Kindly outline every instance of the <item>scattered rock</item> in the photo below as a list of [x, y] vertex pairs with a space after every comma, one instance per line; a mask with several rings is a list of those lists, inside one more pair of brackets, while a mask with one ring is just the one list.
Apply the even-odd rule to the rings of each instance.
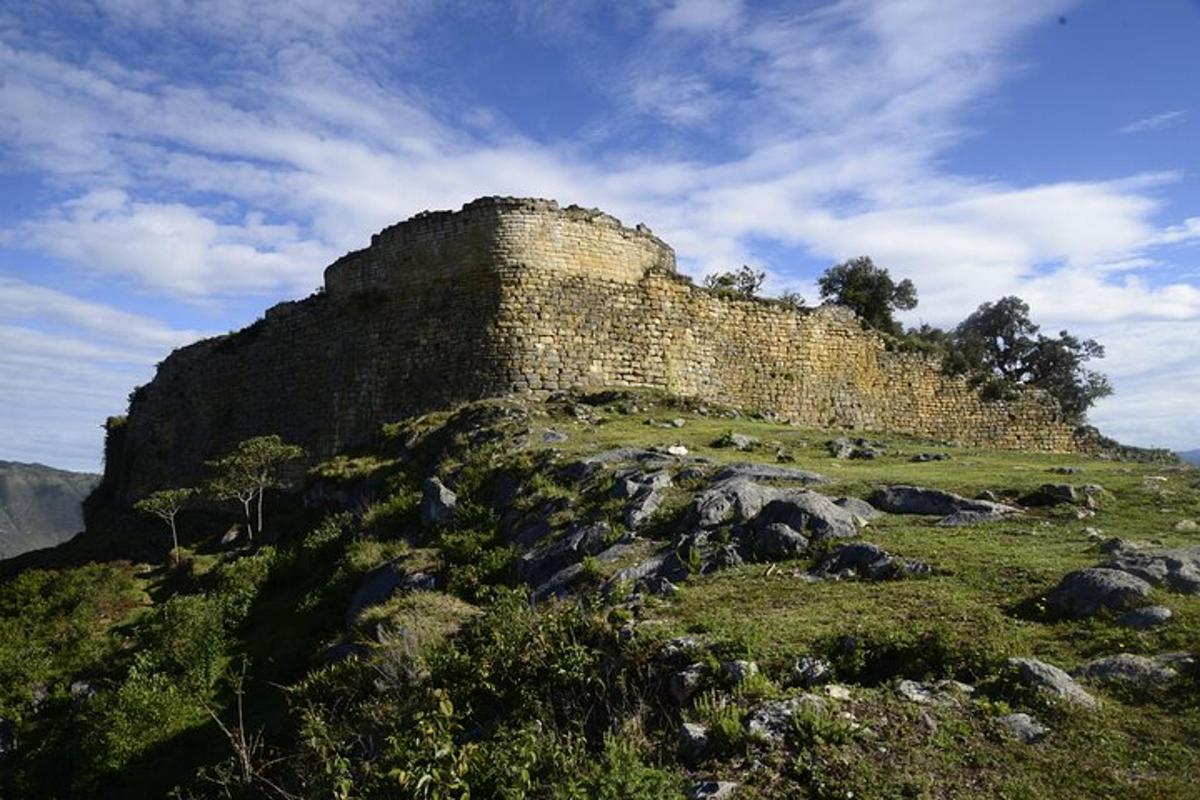
[[647, 491], [657, 491], [668, 487], [672, 483], [670, 473], [665, 470], [658, 470], [649, 472], [636, 468], [618, 471], [615, 475], [615, 480], [612, 492], [614, 497], [625, 499], [633, 498]]
[[806, 687], [811, 687], [827, 683], [833, 678], [833, 671], [831, 663], [823, 659], [811, 656], [803, 656], [798, 659], [793, 667], [792, 674], [797, 683]]
[[590, 524], [573, 526], [558, 540], [541, 548], [522, 554], [517, 563], [517, 576], [531, 586], [540, 588], [559, 575], [561, 571], [570, 566], [577, 565], [585, 556], [597, 554], [604, 549], [613, 531], [607, 522], [602, 521]]
[[1092, 615], [1104, 608], [1112, 610], [1125, 610], [1140, 604], [1150, 593], [1151, 587], [1147, 582], [1136, 576], [1122, 570], [1102, 568], [1089, 568], [1068, 573], [1048, 598], [1050, 606], [1066, 616], [1078, 618]]
[[833, 699], [841, 701], [848, 700], [852, 697], [849, 687], [838, 684], [827, 684], [823, 690], [827, 696]]
[[745, 477], [738, 476], [725, 479], [719, 479], [712, 486], [693, 497], [688, 516], [700, 528], [711, 528], [730, 522], [746, 522], [755, 517], [769, 501], [775, 498], [779, 490], [773, 487], [761, 485]]
[[722, 674], [731, 684], [735, 686], [739, 685], [752, 675], [759, 673], [758, 665], [754, 661], [740, 660], [733, 660], [721, 664]]
[[677, 705], [684, 706], [688, 704], [692, 698], [700, 689], [703, 683], [703, 673], [702, 666], [696, 663], [672, 675], [668, 682], [668, 692]]
[[1015, 513], [1019, 510], [1013, 507], [986, 500], [971, 500], [949, 492], [914, 486], [901, 485], [883, 488], [872, 494], [868, 499], [869, 504], [882, 511], [901, 514], [915, 514], [947, 516], [963, 511], [974, 511], [999, 515]]
[[1200, 524], [1198, 524], [1196, 520], [1190, 519], [1186, 519], [1178, 521], [1174, 526], [1174, 530], [1180, 532], [1191, 532], [1200, 530]]
[[783, 523], [798, 532], [818, 540], [833, 538], [847, 538], [857, 536], [858, 530], [853, 514], [824, 495], [805, 489], [777, 490], [755, 519], [756, 525], [763, 526], [775, 523]]
[[834, 500], [835, 503], [848, 511], [865, 522], [881, 516], [881, 512], [865, 500], [853, 497], [839, 497]]
[[1064, 671], [1054, 666], [1033, 658], [1011, 658], [1005, 663], [1021, 683], [1062, 701], [1088, 708], [1095, 708], [1098, 702], [1081, 687]]
[[1049, 733], [1049, 729], [1027, 713], [1014, 713], [996, 718], [996, 722], [1003, 730], [1023, 743], [1031, 744], [1039, 740]]
[[453, 517], [457, 501], [457, 495], [442, 483], [438, 477], [431, 477], [426, 479], [423, 485], [423, 494], [419, 509], [422, 521], [427, 525], [436, 525], [448, 523]]
[[932, 682], [921, 682], [910, 680], [901, 680], [897, 686], [897, 690], [900, 695], [911, 702], [926, 705], [948, 706], [957, 704], [965, 696], [971, 695], [975, 690], [972, 686], [952, 680], [943, 680]]
[[802, 709], [808, 709], [819, 712], [825, 711], [826, 702], [818, 695], [807, 693], [790, 699], [766, 702], [751, 710], [747, 718], [747, 728], [751, 736], [768, 743], [777, 743], [783, 740], [790, 728], [795, 714]]
[[826, 443], [827, 450], [835, 459], [855, 459], [872, 460], [881, 455], [882, 447], [879, 443], [872, 442], [861, 438], [852, 440], [844, 437], [840, 437]]
[[910, 461], [916, 463], [925, 463], [938, 461], [942, 461], [950, 459], [950, 455], [943, 453], [922, 453], [914, 455], [910, 459]]
[[1027, 507], [1044, 507], [1065, 504], [1073, 504], [1078, 502], [1079, 496], [1074, 486], [1067, 484], [1048, 484], [1043, 485], [1036, 490], [1020, 498], [1020, 504]]
[[688, 800], [729, 800], [738, 786], [737, 783], [725, 781], [703, 781], [692, 786], [688, 792]]
[[68, 688], [69, 695], [73, 698], [86, 698], [95, 695], [96, 691], [89, 681], [79, 680], [71, 682]]
[[1118, 619], [1118, 623], [1124, 626], [1139, 630], [1150, 629], [1164, 624], [1172, 618], [1172, 612], [1169, 608], [1162, 606], [1149, 606], [1128, 611]]
[[944, 527], [956, 527], [980, 524], [993, 522], [1007, 518], [1010, 512], [967, 510], [961, 510], [953, 513], [939, 520], [937, 524]]
[[795, 557], [805, 552], [809, 545], [808, 539], [800, 533], [784, 523], [771, 523], [757, 528], [757, 536], [754, 543], [756, 552], [763, 558], [771, 559], [790, 558]]
[[409, 572], [401, 567], [397, 562], [388, 562], [368, 572], [352, 597], [345, 613], [345, 623], [347, 627], [352, 626], [366, 609], [384, 603], [397, 593], [402, 591], [433, 590], [436, 584], [434, 577], [424, 572]]
[[648, 519], [656, 513], [661, 506], [664, 498], [660, 490], [647, 489], [632, 499], [626, 507], [624, 522], [627, 528], [631, 530], [636, 530]]
[[694, 764], [702, 759], [708, 751], [710, 746], [709, 728], [699, 723], [685, 722], [680, 728], [679, 732], [678, 747], [680, 755], [685, 763]]
[[658, 654], [659, 659], [670, 662], [678, 662], [682, 660], [689, 660], [704, 650], [702, 643], [693, 636], [680, 636], [669, 641], [664, 644]]
[[1125, 653], [1099, 658], [1088, 662], [1074, 672], [1075, 677], [1103, 685], [1118, 683], [1144, 688], [1153, 684], [1173, 679], [1179, 674], [1175, 668], [1150, 657]]
[[659, 576], [650, 576], [639, 581], [637, 585], [640, 590], [650, 594], [668, 597], [673, 596], [678, 592], [678, 587], [665, 577]]
[[871, 580], [883, 580], [900, 578], [911, 575], [922, 575], [931, 573], [930, 565], [920, 561], [900, 559], [890, 555], [877, 545], [864, 542], [857, 542], [850, 544], [840, 545], [812, 571], [815, 576], [830, 578], [842, 578], [859, 577]]
[[222, 536], [220, 542], [220, 546], [229, 546], [233, 544], [240, 538], [242, 530], [242, 525], [238, 523], [234, 523]]
[[673, 456], [680, 457], [688, 455], [689, 451], [684, 445], [673, 445], [666, 448], [666, 453]]
[[747, 451], [756, 447], [760, 442], [759, 438], [739, 433], [734, 432], [724, 435], [719, 441], [719, 446], [726, 447], [732, 447], [737, 450], [742, 451]]
[[546, 429], [541, 436], [542, 443], [547, 444], [559, 444], [568, 441], [569, 437], [565, 432], [551, 429]]
[[1123, 548], [1113, 553], [1104, 566], [1131, 574], [1157, 586], [1163, 586], [1185, 594], [1200, 594], [1200, 547], [1131, 551]]
[[1069, 466], [1058, 466], [1050, 469], [1049, 471], [1056, 474], [1069, 475], [1084, 473], [1084, 468]]
[[733, 463], [725, 466], [714, 477], [714, 482], [719, 482], [737, 478], [747, 479], [753, 481], [769, 481], [792, 482], [808, 485], [825, 484], [830, 483], [831, 479], [823, 475], [807, 470], [757, 463]]
[[675, 418], [671, 420], [672, 426], [676, 428], [681, 428], [685, 426], [685, 420], [681, 418]]

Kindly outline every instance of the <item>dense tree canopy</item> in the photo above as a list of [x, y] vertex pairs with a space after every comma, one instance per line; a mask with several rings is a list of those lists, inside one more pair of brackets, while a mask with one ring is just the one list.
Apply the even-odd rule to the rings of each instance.
[[743, 265], [739, 270], [712, 274], [705, 277], [704, 282], [705, 287], [718, 293], [746, 297], [753, 297], [757, 295], [765, 280], [765, 272], [753, 270], [749, 265]]
[[1029, 318], [1029, 305], [1018, 297], [1010, 296], [994, 302], [984, 303], [951, 333], [946, 364], [950, 371], [971, 376], [976, 383], [982, 386], [986, 396], [1003, 398], [1022, 385], [1045, 390], [1057, 399], [1066, 419], [1080, 421], [1095, 401], [1112, 393], [1112, 388], [1105, 375], [1085, 368], [1087, 361], [1104, 357], [1104, 348], [1094, 340], [1075, 337], [1064, 330], [1056, 338], [1039, 334], [1040, 328]]
[[911, 280], [894, 281], [887, 269], [876, 266], [868, 256], [851, 259], [828, 269], [817, 281], [821, 298], [851, 308], [870, 327], [891, 334], [899, 334], [903, 330], [893, 317], [895, 310], [910, 310], [916, 307], [918, 302], [916, 289]]

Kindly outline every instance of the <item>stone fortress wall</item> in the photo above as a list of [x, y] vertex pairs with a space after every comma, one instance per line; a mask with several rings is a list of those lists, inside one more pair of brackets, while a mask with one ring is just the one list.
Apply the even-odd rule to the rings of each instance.
[[559, 389], [646, 386], [746, 409], [770, 409], [803, 425], [897, 431], [986, 446], [1066, 452], [1079, 447], [1052, 398], [1030, 391], [1015, 402], [984, 402], [963, 380], [942, 375], [934, 357], [892, 352], [849, 311], [832, 306], [800, 311], [772, 301], [716, 296], [676, 274], [673, 250], [643, 227], [628, 228], [604, 213], [533, 199], [482, 198], [455, 212], [426, 212], [376, 234], [368, 248], [346, 255], [325, 270], [325, 291], [302, 301], [279, 304], [248, 329], [181, 348], [164, 361], [153, 381], [135, 393], [127, 422], [107, 453], [106, 484], [124, 503], [168, 482], [200, 480], [205, 461], [250, 436], [275, 432], [321, 456], [371, 440], [381, 423], [484, 397], [522, 392], [541, 397]]

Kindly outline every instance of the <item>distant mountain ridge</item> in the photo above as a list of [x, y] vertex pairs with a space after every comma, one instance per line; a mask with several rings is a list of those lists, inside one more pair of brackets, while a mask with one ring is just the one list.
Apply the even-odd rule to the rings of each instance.
[[1197, 450], [1183, 451], [1179, 453], [1180, 457], [1185, 461], [1192, 464], [1200, 465], [1200, 449], [1195, 449]]
[[100, 481], [100, 475], [65, 471], [39, 464], [0, 461], [0, 559], [9, 558], [34, 549], [54, 546], [69, 539], [83, 530], [82, 502]]

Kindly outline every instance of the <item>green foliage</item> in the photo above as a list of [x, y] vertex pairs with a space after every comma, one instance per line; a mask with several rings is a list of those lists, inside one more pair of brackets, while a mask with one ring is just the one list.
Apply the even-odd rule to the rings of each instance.
[[849, 722], [815, 705], [801, 704], [796, 710], [791, 719], [789, 737], [794, 745], [802, 749], [807, 749], [822, 745], [843, 745], [852, 738], [853, 730]]
[[1065, 417], [1074, 423], [1083, 420], [1088, 409], [1098, 400], [1111, 394], [1112, 388], [1106, 377], [1085, 367], [1090, 360], [1104, 357], [1104, 348], [1094, 340], [1077, 338], [1064, 330], [1055, 338], [1043, 335], [1029, 317], [1029, 306], [1018, 297], [1009, 296], [992, 303], [984, 303], [956, 328], [950, 339], [945, 368], [952, 374], [967, 374], [988, 399], [1010, 399], [1020, 387], [1028, 386], [1044, 390], [1057, 400]]
[[276, 560], [276, 550], [272, 547], [265, 547], [255, 553], [221, 565], [215, 572], [215, 600], [219, 605], [218, 616], [222, 618], [227, 629], [232, 631], [246, 618], [254, 601], [258, 598], [263, 586], [269, 578]]
[[215, 682], [221, 672], [228, 642], [222, 615], [216, 598], [198, 595], [178, 595], [155, 607], [140, 626], [138, 637], [140, 647], [138, 671], [143, 676], [151, 672], [160, 673], [170, 678], [173, 684], [197, 692], [207, 691]]
[[710, 274], [705, 277], [703, 283], [704, 287], [719, 294], [747, 298], [753, 297], [757, 295], [765, 281], [765, 272], [754, 270], [746, 264], [734, 271]]
[[235, 499], [242, 503], [248, 530], [252, 536], [255, 530], [251, 512], [251, 505], [257, 498], [257, 531], [261, 534], [263, 526], [263, 494], [269, 489], [285, 488], [287, 484], [282, 471], [284, 465], [303, 457], [306, 453], [302, 447], [286, 443], [277, 435], [265, 435], [241, 441], [231, 453], [208, 463], [215, 473], [208, 490], [219, 499]]
[[894, 281], [887, 269], [876, 266], [869, 257], [864, 256], [849, 260], [829, 268], [817, 281], [822, 300], [830, 300], [853, 310], [869, 326], [882, 332], [899, 335], [901, 328], [893, 316], [895, 310], [911, 310], [917, 306], [917, 291], [911, 280]]
[[694, 703], [690, 713], [693, 720], [706, 726], [709, 732], [710, 741], [714, 756], [723, 757], [736, 754], [745, 748], [747, 737], [747, 732], [744, 721], [745, 710], [726, 693], [711, 690], [701, 694]]

